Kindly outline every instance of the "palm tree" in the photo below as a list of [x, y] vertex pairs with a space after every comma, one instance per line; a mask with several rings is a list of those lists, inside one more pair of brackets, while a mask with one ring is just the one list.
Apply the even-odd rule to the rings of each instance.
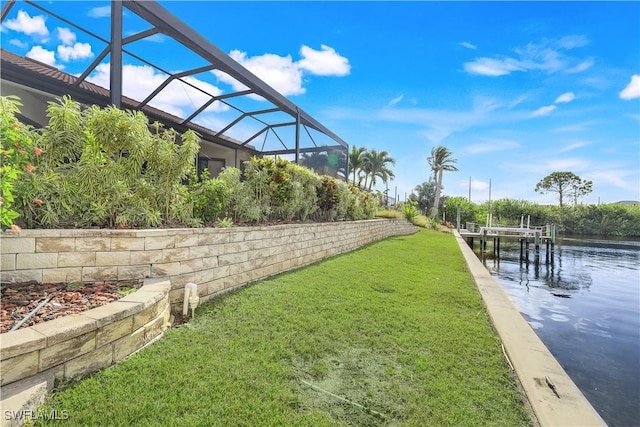
[[459, 171], [453, 164], [457, 162], [457, 159], [452, 158], [452, 152], [444, 146], [432, 147], [431, 154], [427, 159], [428, 164], [431, 166], [431, 170], [433, 171], [436, 185], [435, 191], [434, 204], [431, 211], [431, 218], [435, 218], [437, 214], [440, 200], [440, 195], [442, 187], [443, 171]]
[[303, 153], [300, 158], [300, 164], [314, 170], [315, 173], [319, 175], [328, 174], [328, 157], [326, 152], [315, 151], [310, 153]]
[[386, 183], [389, 178], [395, 177], [394, 173], [389, 169], [388, 164], [395, 165], [395, 159], [391, 157], [387, 151], [378, 151], [373, 149], [363, 154], [366, 160], [363, 169], [365, 173], [365, 188], [368, 176], [370, 178], [369, 185], [367, 189], [371, 192], [372, 187], [375, 183], [378, 177], [382, 179], [382, 181]]
[[354, 145], [351, 150], [349, 154], [349, 173], [353, 175], [353, 185], [356, 185], [356, 174], [362, 170], [366, 159], [365, 160], [366, 147], [358, 147]]

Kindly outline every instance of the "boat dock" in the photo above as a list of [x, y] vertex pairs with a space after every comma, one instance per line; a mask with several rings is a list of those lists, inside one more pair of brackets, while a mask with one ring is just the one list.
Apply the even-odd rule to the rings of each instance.
[[556, 238], [556, 231], [555, 224], [549, 224], [544, 226], [532, 227], [521, 224], [520, 227], [483, 226], [473, 223], [467, 223], [465, 227], [458, 230], [461, 237], [465, 239], [472, 249], [476, 238], [480, 243], [480, 248], [483, 255], [487, 250], [487, 243], [491, 238], [493, 241], [493, 254], [499, 256], [501, 239], [512, 240], [518, 240], [520, 243], [520, 256], [521, 260], [529, 261], [530, 249], [530, 244], [533, 243], [534, 262], [538, 264], [540, 260], [540, 246], [544, 244], [546, 248], [546, 263], [554, 263], [554, 250]]

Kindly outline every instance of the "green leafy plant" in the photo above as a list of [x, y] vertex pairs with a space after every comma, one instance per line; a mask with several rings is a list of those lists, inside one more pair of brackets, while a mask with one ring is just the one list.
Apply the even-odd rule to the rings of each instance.
[[120, 288], [116, 291], [118, 295], [125, 296], [137, 291], [137, 289], [136, 288], [128, 287], [123, 287], [121, 288]]
[[272, 208], [275, 204], [272, 204], [272, 194], [275, 188], [277, 193], [278, 185], [272, 184], [271, 179], [273, 164], [273, 160], [268, 158], [258, 158], [254, 156], [251, 160], [245, 163], [245, 167], [244, 176], [246, 180], [246, 185], [253, 195], [255, 205], [258, 214], [256, 218], [257, 222], [264, 222], [270, 218]]
[[241, 180], [241, 173], [240, 169], [233, 167], [229, 167], [224, 169], [218, 177], [224, 184], [227, 188], [229, 192], [224, 204], [223, 216], [231, 218], [235, 222], [250, 222], [257, 221], [260, 217], [260, 209], [254, 197], [254, 193], [249, 186], [248, 183]]
[[419, 215], [418, 207], [417, 209], [418, 202], [413, 200], [410, 200], [406, 202], [408, 203], [403, 204], [401, 209], [403, 214], [404, 218], [413, 223], [414, 219]]
[[225, 217], [221, 219], [219, 219], [217, 220], [215, 225], [219, 228], [228, 228], [232, 226], [233, 225], [233, 221], [229, 218]]
[[227, 199], [229, 196], [229, 189], [223, 180], [216, 178], [210, 178], [207, 169], [203, 173], [204, 179], [198, 179], [197, 174], [192, 174], [190, 179], [189, 190], [192, 196], [194, 205], [194, 216], [206, 224], [216, 221], [223, 214]]
[[162, 212], [165, 223], [183, 223], [190, 219], [192, 210], [183, 208], [187, 194], [178, 190], [185, 188], [182, 182], [192, 172], [196, 156], [199, 150], [199, 138], [191, 129], [180, 136], [174, 129], [165, 129], [157, 122], [153, 124], [154, 131], [150, 144], [146, 170], [143, 177], [150, 182], [156, 190], [154, 198], [158, 209]]
[[[310, 218], [325, 220], [359, 220], [373, 217], [378, 207], [376, 198], [369, 192], [335, 178], [317, 175], [307, 168], [280, 158], [253, 158], [244, 164], [244, 175], [236, 168], [225, 168], [218, 178], [197, 179], [194, 163], [199, 148], [198, 136], [190, 130], [181, 135], [157, 122], [151, 124], [141, 112], [94, 106], [84, 109], [67, 96], [48, 104], [49, 125], [36, 132], [14, 120], [18, 105], [17, 99], [3, 98], [3, 137], [2, 201], [3, 229], [19, 218], [20, 224], [30, 227], [102, 227], [117, 228], [214, 224], [251, 223], [269, 221], [304, 221]], [[329, 153], [327, 160], [339, 170], [340, 157]], [[39, 148], [24, 150], [26, 146]]]
[[334, 220], [336, 216], [335, 210], [339, 200], [338, 197], [338, 183], [334, 178], [327, 176], [323, 176], [316, 190], [317, 199], [317, 203], [319, 210], [319, 215], [321, 219], [328, 221]]
[[196, 225], [200, 222], [193, 217], [193, 199], [182, 181], [192, 172], [195, 156], [199, 149], [198, 138], [194, 132], [188, 131], [181, 135], [155, 122], [151, 127], [143, 113], [110, 107], [102, 108], [92, 106], [83, 110], [78, 103], [66, 96], [56, 102], [50, 102], [47, 111], [49, 125], [33, 135], [41, 148], [34, 154], [42, 154], [34, 161], [33, 174], [21, 176], [15, 186], [21, 205], [25, 225], [32, 227], [44, 226], [117, 227], [170, 225], [175, 224]]
[[[14, 191], [17, 180], [24, 174], [30, 174], [36, 169], [31, 160], [43, 153], [39, 147], [34, 147], [30, 129], [18, 121], [15, 116], [19, 111], [21, 104], [18, 98], [13, 96], [0, 97], [0, 137], [2, 144], [0, 175], [0, 225], [3, 231], [10, 227], [18, 233], [21, 229], [13, 222], [21, 215], [14, 207]], [[42, 200], [36, 198], [30, 201], [35, 205], [42, 205]]]

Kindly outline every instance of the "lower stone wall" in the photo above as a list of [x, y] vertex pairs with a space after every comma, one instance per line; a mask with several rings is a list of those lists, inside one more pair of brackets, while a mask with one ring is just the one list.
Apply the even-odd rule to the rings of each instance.
[[220, 228], [127, 230], [23, 230], [18, 236], [6, 231], [0, 237], [1, 261], [1, 280], [52, 282], [121, 280], [166, 277], [170, 279], [171, 285], [169, 300], [175, 310], [182, 306], [184, 287], [187, 283], [197, 283], [199, 296], [205, 300], [213, 297], [218, 293], [329, 257], [346, 252], [386, 237], [413, 233], [417, 229], [404, 219], [374, 219], [370, 220], [347, 222], [294, 224], [267, 226]]
[[84, 375], [114, 364], [148, 344], [163, 333], [169, 326], [170, 309], [168, 297], [170, 286], [169, 280], [155, 279], [147, 279], [139, 290], [116, 301], [78, 314], [70, 315], [0, 335], [0, 382], [3, 402], [8, 395], [7, 385], [36, 376], [49, 380], [55, 378], [72, 378], [79, 375]]

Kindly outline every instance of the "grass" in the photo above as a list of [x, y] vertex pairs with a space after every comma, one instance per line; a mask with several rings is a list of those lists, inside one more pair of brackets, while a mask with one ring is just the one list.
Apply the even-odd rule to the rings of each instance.
[[402, 213], [396, 210], [392, 209], [382, 209], [377, 211], [374, 215], [375, 217], [380, 218], [401, 218], [403, 217]]
[[49, 396], [44, 411], [67, 410], [72, 425], [290, 426], [379, 425], [436, 426], [508, 426], [531, 425], [523, 401], [460, 252], [452, 235], [423, 229], [414, 235], [392, 238], [244, 288], [197, 308], [195, 321], [169, 331], [163, 339], [121, 363], [81, 381], [74, 382]]

